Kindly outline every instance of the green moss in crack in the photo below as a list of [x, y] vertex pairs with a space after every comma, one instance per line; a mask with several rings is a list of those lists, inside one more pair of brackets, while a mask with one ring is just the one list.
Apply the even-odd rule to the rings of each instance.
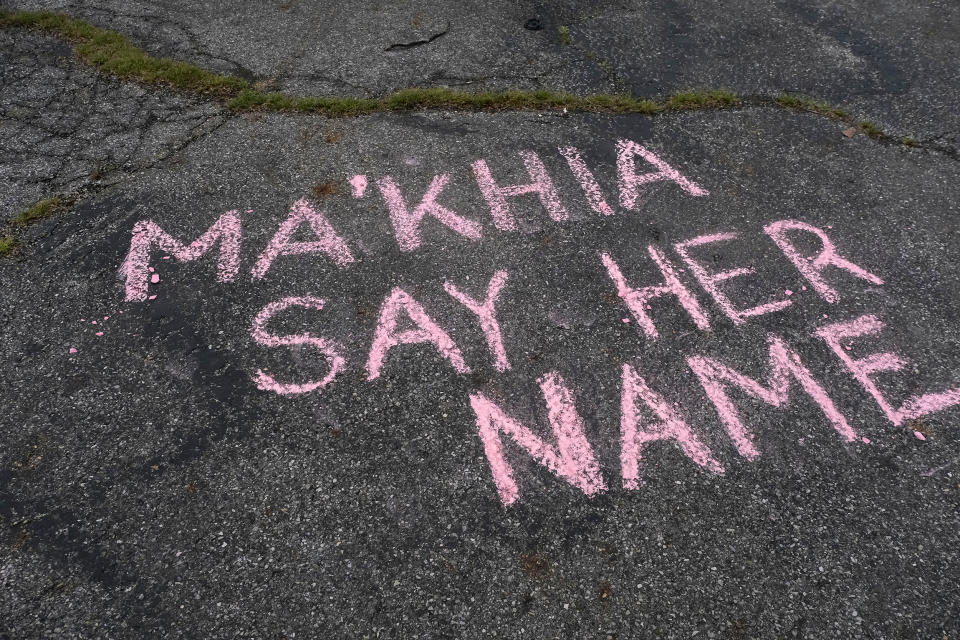
[[165, 58], [156, 58], [142, 51], [123, 35], [93, 26], [86, 22], [66, 15], [47, 11], [16, 11], [0, 10], [0, 27], [14, 26], [34, 29], [59, 35], [74, 43], [77, 57], [91, 66], [125, 79], [151, 84], [161, 84], [185, 91], [226, 96], [231, 96], [248, 87], [249, 83], [239, 78], [212, 73], [189, 63]]
[[39, 201], [10, 220], [12, 224], [17, 227], [23, 227], [50, 216], [59, 208], [64, 204], [59, 195]]
[[11, 234], [0, 235], [0, 256], [6, 256], [12, 254], [18, 245], [16, 238]]
[[572, 40], [570, 27], [566, 25], [562, 25], [558, 27], [558, 36], [559, 40], [562, 45], [572, 45]]
[[727, 90], [717, 89], [705, 91], [684, 91], [673, 94], [666, 101], [664, 108], [670, 110], [710, 109], [736, 107], [740, 101], [736, 94]]
[[808, 97], [794, 94], [782, 94], [776, 97], [775, 102], [782, 107], [798, 110], [813, 112], [837, 120], [846, 120], [849, 116], [847, 111]]

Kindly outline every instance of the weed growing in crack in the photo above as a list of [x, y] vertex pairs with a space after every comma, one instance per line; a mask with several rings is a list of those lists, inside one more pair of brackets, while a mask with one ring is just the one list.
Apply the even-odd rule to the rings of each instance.
[[874, 139], [880, 139], [886, 136], [880, 127], [868, 120], [861, 120], [859, 123], [860, 128], [864, 131], [865, 134]]

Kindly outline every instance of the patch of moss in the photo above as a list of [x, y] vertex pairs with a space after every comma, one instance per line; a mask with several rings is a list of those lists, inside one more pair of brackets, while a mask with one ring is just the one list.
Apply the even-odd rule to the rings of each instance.
[[813, 112], [837, 120], [846, 120], [849, 116], [847, 111], [808, 97], [794, 94], [780, 94], [775, 100], [776, 103], [783, 107], [792, 109]]
[[63, 203], [59, 195], [39, 201], [13, 218], [11, 221], [14, 226], [20, 227], [28, 225], [36, 221], [47, 217], [56, 211]]
[[719, 89], [704, 91], [683, 91], [670, 95], [663, 107], [670, 110], [711, 109], [732, 107], [738, 105], [740, 101], [736, 94], [727, 90]]
[[17, 245], [17, 239], [11, 234], [6, 234], [1, 236], [0, 237], [0, 256], [6, 256], [12, 253], [15, 249]]
[[113, 74], [123, 79], [153, 84], [164, 84], [180, 90], [225, 96], [231, 96], [248, 87], [249, 83], [239, 78], [212, 73], [185, 62], [151, 56], [137, 47], [123, 35], [93, 26], [86, 22], [66, 15], [48, 11], [16, 11], [0, 10], [0, 27], [14, 26], [35, 29], [59, 35], [74, 43], [77, 57], [94, 67]]
[[[266, 92], [266, 84], [253, 86], [243, 79], [213, 73], [185, 62], [151, 56], [137, 47], [123, 35], [93, 26], [82, 20], [51, 11], [12, 11], [0, 9], [0, 27], [32, 28], [58, 35], [73, 43], [77, 57], [100, 70], [130, 81], [164, 85], [190, 92], [215, 95], [225, 99], [227, 107], [235, 111], [279, 111], [321, 114], [331, 117], [351, 117], [378, 112], [441, 109], [459, 111], [513, 111], [552, 110], [654, 114], [670, 110], [695, 110], [733, 108], [743, 103], [737, 95], [727, 90], [685, 91], [673, 94], [663, 102], [634, 98], [628, 95], [599, 94], [580, 96], [546, 90], [469, 93], [446, 88], [410, 88], [378, 99], [323, 97], [297, 97], [278, 92]], [[781, 107], [812, 112], [838, 120], [849, 121], [849, 114], [844, 110], [802, 95], [782, 94], [773, 101]], [[873, 139], [888, 138], [879, 127], [868, 121], [861, 121], [858, 126]], [[609, 77], [614, 75], [606, 62], [588, 51], [585, 55], [596, 62]], [[557, 30], [562, 44], [571, 44], [570, 28], [563, 24]], [[43, 211], [30, 209], [19, 216], [17, 224], [25, 224]]]

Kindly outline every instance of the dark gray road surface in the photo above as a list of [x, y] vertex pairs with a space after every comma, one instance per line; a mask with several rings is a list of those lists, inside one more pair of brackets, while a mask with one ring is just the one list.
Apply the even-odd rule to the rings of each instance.
[[[60, 40], [22, 31], [0, 31], [0, 205], [9, 217], [40, 197], [81, 189], [87, 194], [70, 210], [27, 230], [20, 251], [0, 265], [0, 638], [956, 638], [960, 633], [960, 455], [958, 394], [907, 401], [960, 386], [960, 165], [957, 161], [959, 24], [956, 3], [753, 3], [717, 8], [690, 2], [506, 3], [293, 3], [15, 3], [59, 9], [129, 35], [145, 49], [303, 94], [379, 95], [408, 85], [623, 91], [654, 98], [687, 87], [725, 85], [741, 93], [810, 92], [930, 144], [925, 150], [879, 143], [818, 116], [757, 107], [656, 117], [544, 113], [414, 113], [341, 120], [272, 114], [233, 116], [211, 101], [117, 82], [77, 63]], [[551, 377], [567, 390], [589, 448], [572, 448], [560, 478], [505, 434], [502, 458], [517, 486], [517, 501], [504, 505], [470, 399], [486, 398], [562, 458], [539, 381]], [[621, 432], [624, 364], [635, 369], [725, 471], [706, 470], [670, 438], [642, 446], [637, 488], [625, 488]], [[137, 221], [149, 220], [186, 246], [232, 209], [243, 224], [238, 265], [231, 282], [218, 282], [217, 246], [193, 262], [168, 247], [151, 251], [144, 301], [120, 274]], [[818, 387], [728, 392], [755, 455], [745, 455], [688, 360], [703, 356], [767, 385], [770, 335], [786, 344]], [[260, 279], [251, 272], [295, 203], [305, 199], [342, 239], [354, 261], [339, 268], [327, 253], [280, 255]], [[705, 313], [703, 331], [670, 295], [642, 304], [660, 335], [651, 339], [620, 297], [600, 257], [606, 252], [636, 288], [664, 281], [647, 248], [660, 250]], [[568, 219], [554, 221], [535, 194], [507, 197], [517, 229], [498, 228], [471, 166], [482, 158], [501, 187], [531, 181], [520, 154], [532, 150], [543, 163]], [[763, 230], [788, 218], [822, 229], [843, 257], [875, 277], [828, 265], [819, 288]], [[390, 176], [412, 212], [437, 174], [449, 176], [436, 202], [475, 224], [471, 241], [427, 215], [418, 227], [420, 246], [402, 251], [382, 187]], [[277, 312], [264, 330], [273, 337], [309, 334], [335, 344], [344, 366], [325, 389], [283, 395], [257, 387], [261, 371], [282, 383], [308, 384], [330, 374], [331, 363], [313, 346], [277, 346], [251, 330], [266, 305], [293, 297], [324, 299], [323, 310], [293, 306]], [[624, 206], [616, 156], [619, 139], [642, 145], [710, 195], [665, 179], [642, 186], [633, 207]], [[370, 381], [372, 347], [388, 296], [400, 287], [429, 318], [400, 314], [394, 337], [415, 341], [434, 325], [456, 346], [445, 355], [431, 343], [395, 345]], [[709, 274], [750, 266], [756, 271], [715, 284], [738, 310], [781, 300], [790, 306], [735, 322], [673, 246], [697, 236], [737, 233], [687, 250]], [[446, 292], [445, 281], [479, 301], [497, 270], [508, 274], [495, 308], [510, 370], [499, 372], [476, 315]], [[595, 212], [559, 148], [578, 148], [613, 215]], [[859, 381], [843, 361], [894, 352], [910, 362]], [[823, 245], [808, 231], [789, 235], [808, 273]], [[861, 319], [860, 336], [841, 339], [836, 355], [816, 331]], [[661, 428], [655, 411], [638, 399], [641, 431]], [[824, 415], [823, 393], [848, 429]], [[317, 240], [304, 224], [289, 241]], [[560, 43], [557, 27], [569, 26], [571, 45]], [[637, 175], [657, 169], [635, 157]], [[535, 16], [544, 29], [523, 28]]]

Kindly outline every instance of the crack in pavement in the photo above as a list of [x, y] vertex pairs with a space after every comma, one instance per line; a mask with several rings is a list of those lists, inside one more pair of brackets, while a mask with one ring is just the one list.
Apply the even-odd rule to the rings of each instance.
[[383, 50], [389, 52], [399, 50], [405, 50], [414, 48], [431, 43], [448, 33], [450, 25], [448, 22], [446, 27], [441, 31], [434, 34], [426, 38], [405, 43], [398, 43], [392, 44]]

